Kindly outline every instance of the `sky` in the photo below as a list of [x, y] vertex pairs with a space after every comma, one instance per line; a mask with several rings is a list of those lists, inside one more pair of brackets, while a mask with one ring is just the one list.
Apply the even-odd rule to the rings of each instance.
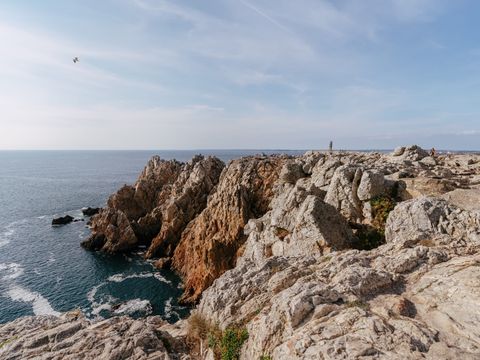
[[0, 4], [0, 149], [325, 149], [331, 139], [336, 149], [390, 149], [399, 145], [418, 144], [426, 148], [480, 151], [480, 0], [179, 0], [2, 0]]

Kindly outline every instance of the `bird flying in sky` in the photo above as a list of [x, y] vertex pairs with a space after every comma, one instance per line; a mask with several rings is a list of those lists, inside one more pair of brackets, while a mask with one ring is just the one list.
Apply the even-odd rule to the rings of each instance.
[[79, 62], [79, 58], [78, 57], [74, 57], [73, 60], [74, 64], [75, 63]]

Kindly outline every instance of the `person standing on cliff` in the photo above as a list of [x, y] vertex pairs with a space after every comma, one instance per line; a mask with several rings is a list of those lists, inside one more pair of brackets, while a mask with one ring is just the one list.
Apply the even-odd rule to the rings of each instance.
[[329, 152], [332, 153], [333, 149], [333, 141], [330, 141], [329, 144]]
[[430, 151], [430, 155], [431, 157], [435, 157], [436, 153], [436, 151], [434, 147], [432, 147], [432, 149]]

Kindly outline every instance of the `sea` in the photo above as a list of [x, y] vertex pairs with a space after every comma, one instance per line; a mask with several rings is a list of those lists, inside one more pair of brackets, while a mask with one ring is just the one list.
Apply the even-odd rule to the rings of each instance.
[[[85, 207], [103, 207], [109, 196], [123, 185], [133, 183], [151, 156], [158, 155], [163, 158], [187, 161], [197, 154], [214, 155], [226, 162], [245, 155], [283, 153], [298, 155], [304, 152], [300, 150], [213, 150], [153, 151], [0, 151], [0, 324], [28, 315], [54, 315], [80, 308], [89, 319], [100, 319], [118, 315], [129, 315], [135, 317], [150, 315], [161, 315], [166, 321], [174, 322], [188, 314], [190, 309], [176, 302], [182, 291], [182, 280], [172, 271], [154, 269], [152, 262], [144, 259], [144, 249], [137, 249], [127, 254], [110, 255], [84, 250], [79, 243], [90, 235], [90, 230], [87, 226], [88, 217], [83, 216], [81, 209]], [[80, 220], [63, 226], [51, 227], [52, 218], [68, 214]]]

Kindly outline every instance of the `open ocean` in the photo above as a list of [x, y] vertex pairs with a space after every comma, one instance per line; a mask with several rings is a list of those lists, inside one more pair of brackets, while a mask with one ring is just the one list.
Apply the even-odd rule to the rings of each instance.
[[180, 279], [173, 272], [153, 269], [152, 263], [144, 260], [140, 251], [129, 254], [113, 256], [86, 251], [80, 245], [81, 240], [90, 235], [85, 220], [58, 227], [51, 227], [52, 217], [68, 214], [82, 219], [81, 207], [103, 207], [108, 197], [124, 184], [133, 183], [151, 156], [157, 154], [166, 159], [175, 158], [180, 161], [189, 161], [194, 154], [214, 155], [226, 162], [233, 158], [260, 153], [276, 153], [301, 154], [305, 151], [204, 150], [199, 151], [0, 151], [0, 324], [25, 315], [55, 314], [77, 308], [83, 310], [88, 317], [95, 318], [126, 314], [137, 316], [157, 314], [172, 322], [187, 314], [189, 309], [178, 304], [176, 300], [182, 292]]

